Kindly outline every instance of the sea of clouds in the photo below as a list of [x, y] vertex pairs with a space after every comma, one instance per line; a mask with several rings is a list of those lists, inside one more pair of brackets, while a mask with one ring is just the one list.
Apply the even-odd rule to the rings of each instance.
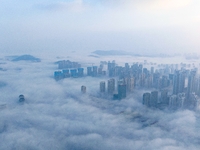
[[[99, 97], [99, 81], [107, 81], [107, 77], [101, 78], [86, 77], [80, 78], [69, 78], [59, 81], [55, 81], [53, 77], [53, 72], [58, 68], [54, 63], [59, 58], [48, 59], [44, 57], [41, 62], [36, 63], [23, 61], [13, 62], [2, 57], [0, 67], [4, 69], [0, 71], [0, 92], [0, 149], [4, 150], [18, 149], [23, 150], [41, 150], [45, 149], [74, 150], [109, 150], [113, 149], [120, 150], [139, 150], [143, 149], [154, 150], [189, 150], [196, 150], [200, 149], [200, 115], [199, 111], [187, 110], [181, 110], [173, 111], [167, 110], [149, 109], [142, 105], [141, 93], [136, 91], [123, 100], [117, 101], [106, 99]], [[25, 101], [23, 104], [18, 102], [18, 96], [24, 93]], [[80, 89], [83, 84], [87, 87], [87, 94], [82, 94]], [[75, 58], [81, 61], [86, 67], [86, 59]], [[127, 58], [115, 60], [122, 64]], [[97, 58], [90, 58], [90, 61], [94, 61]], [[130, 61], [135, 61], [135, 58], [130, 58]], [[69, 60], [74, 61], [71, 57]]]

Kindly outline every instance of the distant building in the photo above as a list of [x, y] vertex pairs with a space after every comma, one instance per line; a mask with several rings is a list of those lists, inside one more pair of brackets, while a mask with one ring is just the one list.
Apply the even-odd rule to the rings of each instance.
[[72, 77], [77, 77], [77, 69], [72, 69], [70, 70], [71, 76]]
[[172, 109], [176, 109], [177, 107], [177, 95], [171, 95], [169, 99], [169, 108]]
[[196, 90], [194, 89], [195, 81], [196, 71], [191, 71], [189, 76], [188, 81], [187, 94], [187, 99], [189, 99], [191, 94], [192, 93]]
[[128, 93], [129, 92], [133, 92], [134, 88], [134, 78], [132, 77], [128, 78], [127, 79], [127, 84], [126, 82], [127, 88]]
[[179, 93], [177, 96], [177, 101], [176, 108], [178, 108], [179, 109], [184, 107], [185, 99], [186, 99], [185, 94], [186, 93]]
[[109, 79], [108, 82], [108, 92], [109, 94], [113, 94], [115, 90], [115, 79], [113, 78], [111, 79]]
[[185, 82], [185, 72], [183, 71], [177, 71], [174, 73], [173, 82], [173, 94], [176, 95], [179, 93], [180, 93], [184, 92]]
[[84, 75], [84, 68], [78, 68], [78, 77], [83, 77]]
[[151, 92], [150, 101], [150, 106], [153, 107], [157, 107], [158, 99], [158, 91], [153, 91]]
[[143, 105], [148, 106], [149, 108], [150, 104], [150, 98], [151, 94], [149, 93], [144, 93], [143, 96]]
[[166, 104], [169, 105], [168, 91], [169, 90], [162, 90], [161, 93], [161, 102], [162, 104]]
[[61, 71], [56, 71], [55, 70], [54, 75], [55, 80], [58, 80], [63, 79], [63, 72]]
[[97, 66], [93, 66], [93, 73], [92, 73], [94, 77], [96, 77], [98, 73], [98, 69]]
[[86, 93], [86, 86], [82, 85], [81, 87], [81, 91], [82, 93]]
[[87, 74], [88, 76], [92, 76], [92, 67], [87, 67]]
[[105, 85], [106, 87], [105, 82], [106, 81], [101, 81], [100, 84], [100, 91], [101, 93], [105, 93], [106, 89]]
[[115, 61], [110, 62], [109, 60], [108, 65], [109, 78], [110, 77], [114, 77], [115, 75], [115, 64], [116, 66]]
[[70, 77], [70, 74], [69, 69], [65, 69], [64, 71], [63, 69], [63, 74], [64, 78]]
[[19, 102], [24, 102], [25, 100], [24, 95], [19, 95]]
[[121, 99], [126, 98], [126, 84], [118, 84], [118, 98]]
[[58, 63], [58, 68], [60, 69], [73, 68], [79, 68], [82, 66], [77, 62], [72, 62], [68, 60], [64, 60], [56, 62]]

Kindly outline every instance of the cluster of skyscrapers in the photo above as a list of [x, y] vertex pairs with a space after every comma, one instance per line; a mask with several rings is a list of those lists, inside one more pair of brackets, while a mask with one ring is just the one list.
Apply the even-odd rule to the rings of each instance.
[[[198, 96], [200, 96], [200, 78], [198, 74], [198, 69], [194, 65], [188, 64], [161, 64], [149, 63], [148, 65], [146, 60], [144, 63], [140, 63], [136, 62], [130, 65], [126, 62], [124, 66], [120, 66], [115, 63], [115, 61], [102, 62], [99, 66], [90, 66], [86, 68], [86, 72], [84, 74], [84, 68], [81, 68], [80, 64], [76, 62], [64, 61], [60, 61], [58, 68], [63, 70], [55, 71], [54, 74], [54, 78], [58, 80], [63, 78], [70, 77], [82, 77], [84, 76], [101, 77], [103, 76], [111, 78], [106, 81], [100, 81], [100, 93], [104, 95], [109, 95], [113, 97], [113, 99], [121, 99], [125, 98], [127, 94], [132, 93], [136, 89], [140, 90], [141, 89], [146, 90], [152, 92], [147, 92], [143, 94], [143, 104], [148, 107], [152, 107], [156, 108], [158, 107], [167, 106], [170, 108], [175, 109], [188, 107], [193, 108], [197, 107], [199, 105]], [[84, 94], [86, 91], [86, 87], [82, 87], [81, 90]], [[103, 67], [107, 64], [107, 68]]]
[[117, 84], [114, 78], [112, 78], [107, 81], [107, 91], [106, 88], [106, 83], [105, 81], [101, 81], [100, 84], [100, 93], [106, 95], [104, 94], [110, 95], [114, 98], [112, 99], [121, 99], [126, 98], [127, 93], [129, 93], [133, 91], [134, 87], [134, 78], [125, 78], [117, 80]]
[[82, 65], [77, 62], [73, 62], [69, 60], [63, 60], [61, 61], [56, 62], [58, 65], [58, 69], [72, 68], [80, 68], [81, 66]]
[[69, 77], [76, 78], [86, 76], [98, 77], [99, 76], [105, 76], [107, 71], [103, 70], [103, 65], [102, 63], [99, 67], [97, 66], [89, 66], [85, 69], [87, 69], [87, 73], [85, 75], [84, 70], [84, 68], [80, 66], [82, 65], [77, 62], [72, 62], [68, 60], [62, 60], [64, 61], [59, 61], [58, 64], [58, 69], [60, 69], [54, 72], [54, 77], [57, 81], [58, 80], [66, 78], [71, 78]]
[[72, 62], [68, 60], [62, 60], [64, 61], [60, 61], [56, 62], [58, 63], [58, 68], [59, 70], [54, 72], [54, 77], [56, 80], [60, 80], [60, 79], [72, 77], [76, 78], [79, 77], [83, 77], [84, 75], [84, 68], [81, 68], [81, 64], [80, 64], [77, 62]]
[[[173, 72], [168, 72], [164, 73], [165, 78], [163, 81], [163, 76], [161, 77], [158, 76], [158, 78], [161, 86], [158, 86], [157, 91], [149, 92], [143, 94], [143, 104], [149, 107], [160, 107], [164, 105], [170, 108], [171, 109], [176, 109], [187, 108], [194, 109], [198, 107], [199, 103], [198, 96], [200, 96], [200, 78], [198, 74], [198, 68], [186, 69], [185, 65], [183, 63], [181, 69], [176, 68], [178, 69], [173, 70]], [[166, 65], [164, 69], [170, 69], [170, 67]], [[166, 84], [162, 84], [164, 80], [166, 80]], [[153, 94], [155, 92], [158, 94]], [[159, 74], [161, 74], [160, 71]]]

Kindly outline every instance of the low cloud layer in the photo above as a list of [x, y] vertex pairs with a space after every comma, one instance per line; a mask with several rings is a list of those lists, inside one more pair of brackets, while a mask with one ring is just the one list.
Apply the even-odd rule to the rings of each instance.
[[[147, 149], [157, 150], [161, 149], [182, 150], [198, 150], [200, 147], [199, 139], [200, 141], [200, 116], [198, 111], [185, 110], [181, 110], [174, 112], [167, 110], [157, 110], [149, 109], [142, 105], [141, 99], [136, 97], [140, 97], [137, 92], [120, 101], [114, 101], [97, 97], [99, 89], [99, 82], [103, 80], [107, 81], [107, 78], [95, 78], [89, 77], [64, 79], [57, 82], [53, 79], [53, 71], [58, 68], [53, 62], [57, 59], [42, 59], [42, 61], [37, 63], [25, 62], [13, 62], [2, 59], [1, 67], [7, 69], [7, 71], [0, 71], [1, 77], [1, 81], [6, 82], [5, 86], [0, 87], [1, 92], [0, 103], [0, 141], [0, 149], [63, 149], [84, 150], [88, 149], [107, 150], [114, 149], [118, 150]], [[23, 93], [25, 97], [24, 105], [18, 102], [18, 96]], [[81, 94], [80, 89], [81, 85], [87, 86], [87, 94]]]

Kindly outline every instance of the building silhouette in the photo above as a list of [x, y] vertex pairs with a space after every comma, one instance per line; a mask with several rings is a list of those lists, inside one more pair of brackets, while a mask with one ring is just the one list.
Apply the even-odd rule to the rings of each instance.
[[101, 81], [100, 84], [100, 91], [101, 93], [105, 93], [106, 89], [105, 81]]
[[108, 82], [108, 92], [109, 94], [113, 94], [115, 90], [115, 79], [113, 78], [111, 79], [109, 79]]
[[81, 91], [82, 93], [86, 93], [86, 86], [82, 85], [81, 87]]

